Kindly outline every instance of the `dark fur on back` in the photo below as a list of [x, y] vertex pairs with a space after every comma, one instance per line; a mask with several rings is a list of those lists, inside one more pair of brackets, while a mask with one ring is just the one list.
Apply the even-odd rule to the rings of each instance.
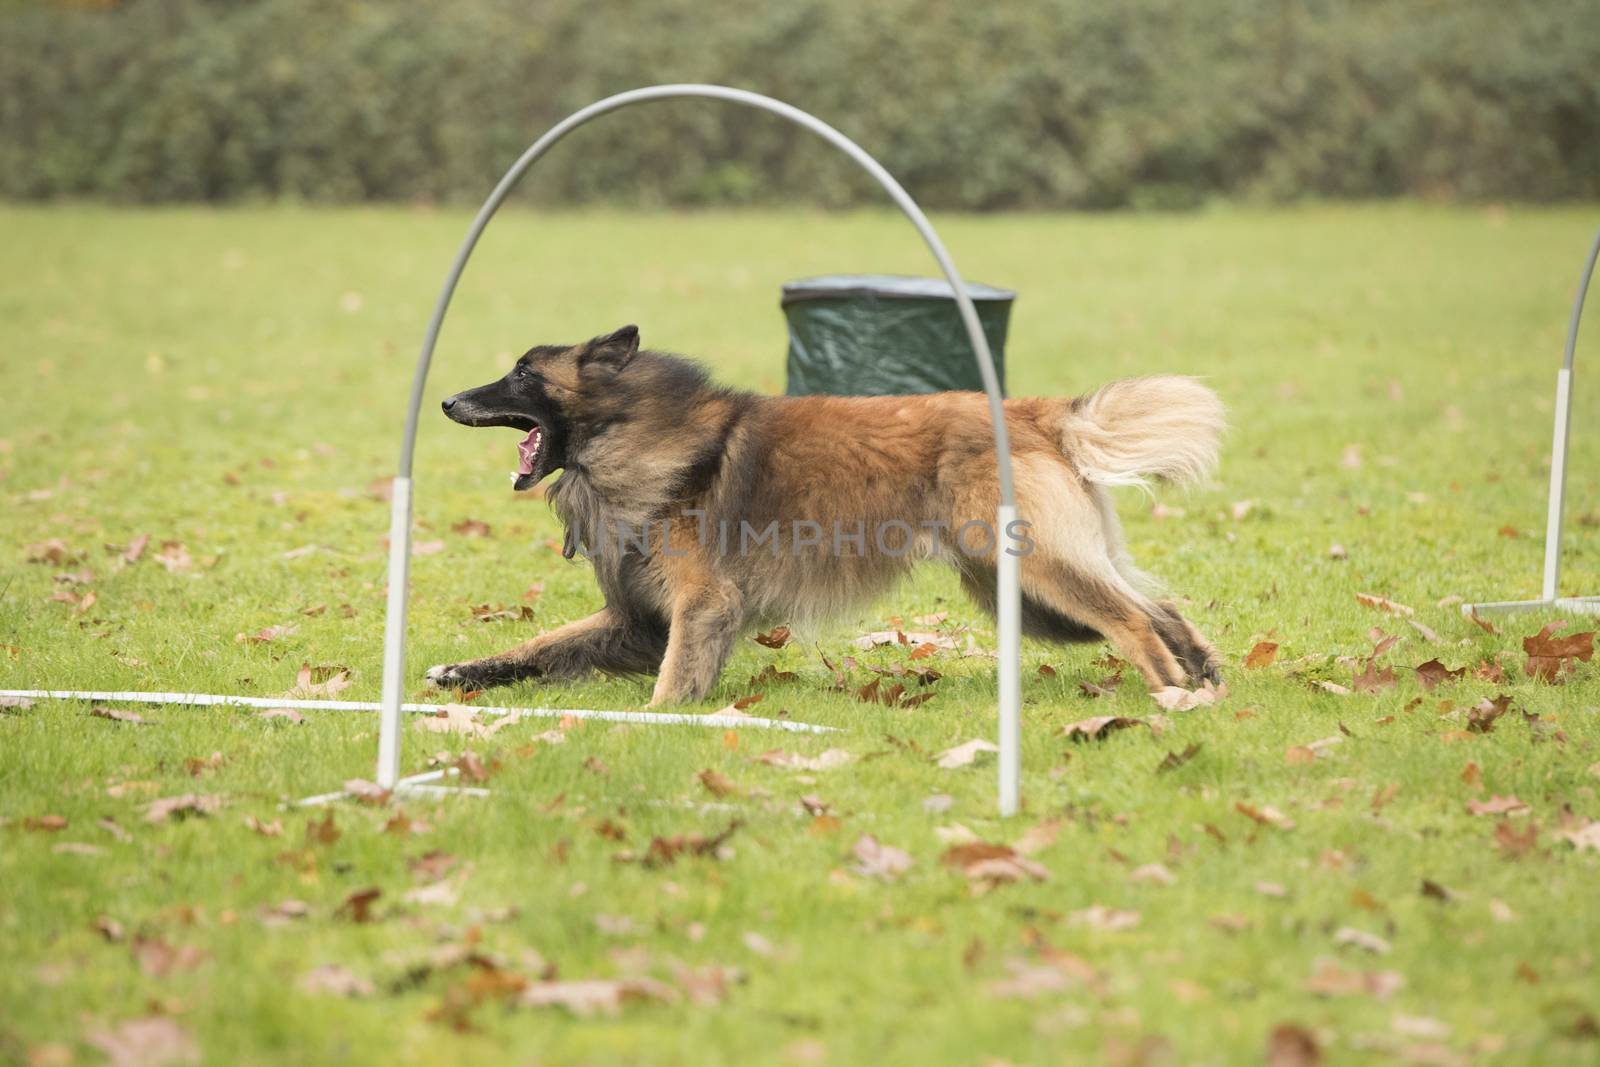
[[[634, 327], [581, 344], [531, 348], [505, 378], [446, 400], [446, 414], [467, 426], [513, 426], [538, 442], [530, 469], [515, 481], [524, 490], [560, 469], [546, 495], [566, 528], [565, 552], [590, 558], [606, 608], [499, 656], [431, 669], [436, 684], [475, 687], [529, 678], [568, 678], [592, 670], [658, 674], [653, 704], [698, 699], [711, 690], [738, 634], [752, 625], [814, 621], [837, 615], [888, 589], [917, 559], [951, 557], [974, 599], [993, 611], [996, 543], [975, 552], [955, 534], [964, 524], [992, 521], [998, 501], [992, 440], [981, 394], [953, 393], [911, 397], [767, 397], [718, 386], [694, 362], [641, 347]], [[1155, 688], [1217, 673], [1211, 647], [1171, 608], [1140, 593], [1103, 486], [1151, 476], [1191, 478], [1214, 456], [1221, 409], [1209, 391], [1185, 379], [1159, 378], [1114, 384], [1086, 398], [1007, 400], [1021, 515], [1038, 550], [1022, 558], [1025, 627], [1039, 637], [1069, 641], [1109, 638]], [[905, 552], [892, 552], [881, 531], [903, 528]], [[822, 544], [810, 544], [810, 524], [823, 528]], [[778, 529], [770, 544], [747, 534]]]

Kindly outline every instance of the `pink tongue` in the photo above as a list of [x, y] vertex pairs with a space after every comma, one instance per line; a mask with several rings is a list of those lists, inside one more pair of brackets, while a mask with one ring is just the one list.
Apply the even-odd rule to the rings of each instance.
[[518, 444], [519, 461], [517, 473], [521, 475], [530, 475], [533, 471], [533, 464], [540, 447], [540, 431], [536, 427], [528, 433]]

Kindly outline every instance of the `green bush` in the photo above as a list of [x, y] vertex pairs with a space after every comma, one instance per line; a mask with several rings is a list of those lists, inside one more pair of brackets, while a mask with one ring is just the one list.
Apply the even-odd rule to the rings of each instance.
[[[446, 6], [355, 0], [133, 0], [100, 8], [12, 7], [0, 16], [0, 195], [16, 198], [89, 196], [141, 201], [241, 199], [476, 201], [534, 136], [577, 107], [613, 91], [661, 81], [713, 81], [764, 91], [815, 112], [863, 144], [928, 205], [949, 208], [1186, 208], [1216, 197], [1271, 199], [1392, 196], [1535, 200], [1600, 196], [1600, 22], [1593, 0], [1143, 0], [954, 5], [921, 0], [800, 0], [730, 7], [689, 0], [459, 0]], [[767, 114], [685, 100], [622, 113], [578, 132], [548, 160], [525, 194], [547, 201], [618, 200], [681, 204], [803, 200], [832, 206], [877, 200], [877, 191], [831, 150]]]

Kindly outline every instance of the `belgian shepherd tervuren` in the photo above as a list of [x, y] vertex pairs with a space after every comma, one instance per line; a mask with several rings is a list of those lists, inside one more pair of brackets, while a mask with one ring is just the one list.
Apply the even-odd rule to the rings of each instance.
[[1010, 530], [995, 530], [998, 476], [985, 397], [977, 392], [875, 397], [770, 397], [719, 387], [695, 363], [641, 348], [638, 329], [630, 325], [582, 344], [533, 347], [502, 379], [444, 400], [444, 413], [462, 425], [522, 430], [514, 489], [526, 490], [560, 469], [547, 495], [566, 528], [565, 554], [590, 557], [606, 606], [494, 657], [430, 668], [426, 677], [440, 687], [482, 688], [527, 679], [567, 679], [593, 671], [656, 675], [652, 706], [701, 699], [712, 689], [739, 634], [754, 625], [825, 620], [884, 592], [918, 560], [939, 557], [953, 564], [969, 594], [993, 612], [996, 551], [1019, 554], [1024, 632], [1058, 642], [1108, 639], [1154, 689], [1218, 678], [1217, 658], [1208, 642], [1168, 603], [1150, 599], [1123, 548], [1120, 527], [1105, 487], [1156, 479], [1179, 483], [1201, 478], [1216, 461], [1224, 410], [1214, 393], [1191, 379], [1169, 376], [1117, 381], [1078, 399], [1020, 398], [1006, 401], [1020, 521]]

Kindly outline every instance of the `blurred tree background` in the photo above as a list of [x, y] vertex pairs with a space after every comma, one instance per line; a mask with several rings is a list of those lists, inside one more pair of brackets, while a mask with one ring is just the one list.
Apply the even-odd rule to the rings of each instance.
[[[789, 0], [721, 5], [698, 0], [456, 0], [442, 5], [379, 0], [106, 0], [89, 4], [9, 5], [0, 11], [0, 197], [93, 197], [146, 202], [289, 198], [313, 201], [477, 201], [535, 136], [568, 112], [610, 92], [662, 81], [713, 81], [766, 92], [814, 112], [860, 141], [929, 206], [960, 209], [1185, 208], [1217, 198], [1268, 201], [1323, 197], [1549, 200], [1600, 197], [1600, 0], [1053, 0], [1006, 4], [892, 0]], [[627, 113], [577, 132], [521, 194], [548, 202], [609, 201], [678, 205], [789, 201], [842, 205], [879, 199], [843, 158], [767, 115], [703, 102], [670, 102]]]

